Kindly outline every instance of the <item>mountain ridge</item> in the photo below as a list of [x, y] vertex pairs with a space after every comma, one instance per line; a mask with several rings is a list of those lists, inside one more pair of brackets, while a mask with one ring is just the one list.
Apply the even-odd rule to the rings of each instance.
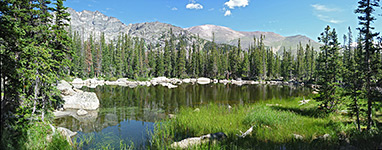
[[91, 35], [96, 38], [101, 36], [104, 32], [106, 41], [115, 40], [122, 34], [127, 34], [132, 37], [136, 37], [144, 39], [149, 44], [156, 44], [163, 45], [165, 40], [168, 39], [170, 30], [175, 36], [183, 36], [187, 41], [189, 43], [196, 41], [198, 36], [203, 39], [211, 41], [214, 33], [216, 43], [223, 44], [227, 44], [237, 46], [239, 38], [241, 41], [242, 48], [247, 49], [254, 43], [254, 37], [259, 39], [261, 35], [265, 36], [263, 41], [266, 46], [272, 47], [273, 51], [278, 52], [282, 51], [282, 47], [291, 48], [293, 52], [300, 41], [303, 45], [311, 43], [317, 51], [320, 44], [313, 40], [303, 35], [285, 36], [272, 32], [256, 31], [237, 31], [228, 27], [209, 24], [184, 28], [179, 27], [171, 24], [159, 22], [147, 22], [130, 24], [126, 25], [117, 18], [108, 16], [98, 11], [93, 11], [85, 10], [78, 12], [69, 7], [67, 11], [70, 15], [71, 20], [70, 22], [72, 31], [76, 31], [80, 33], [82, 39], [88, 39]]

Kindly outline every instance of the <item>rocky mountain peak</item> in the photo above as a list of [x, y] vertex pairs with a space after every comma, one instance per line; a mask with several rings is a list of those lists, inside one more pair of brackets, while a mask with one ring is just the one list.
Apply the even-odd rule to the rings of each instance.
[[164, 41], [169, 39], [171, 37], [170, 32], [172, 30], [173, 35], [179, 38], [180, 37], [189, 44], [195, 41], [198, 34], [200, 38], [212, 41], [214, 33], [215, 42], [223, 44], [237, 45], [239, 39], [241, 39], [241, 46], [245, 49], [254, 43], [254, 37], [259, 39], [262, 34], [266, 37], [263, 41], [266, 46], [272, 47], [275, 52], [282, 50], [282, 47], [291, 48], [293, 52], [295, 50], [300, 41], [304, 45], [310, 43], [317, 50], [320, 44], [305, 36], [300, 35], [285, 37], [276, 33], [272, 32], [252, 31], [254, 32], [236, 31], [227, 27], [208, 24], [186, 28], [181, 28], [167, 23], [157, 22], [159, 21], [154, 22], [136, 23], [127, 25], [123, 23], [118, 19], [114, 17], [109, 17], [98, 11], [91, 11], [85, 10], [78, 12], [71, 8], [67, 9], [71, 16], [71, 23], [72, 31], [79, 32], [83, 40], [87, 40], [92, 35], [97, 39], [100, 37], [101, 33], [105, 33], [105, 38], [108, 43], [111, 40], [117, 40], [121, 34], [127, 34], [131, 37], [136, 37], [144, 39], [149, 44], [155, 44], [164, 45]]

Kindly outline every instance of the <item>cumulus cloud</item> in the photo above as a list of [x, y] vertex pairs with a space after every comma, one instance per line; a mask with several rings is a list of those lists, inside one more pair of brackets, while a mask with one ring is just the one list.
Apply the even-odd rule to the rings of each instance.
[[230, 9], [234, 9], [236, 7], [246, 7], [248, 5], [249, 1], [247, 0], [230, 0], [224, 4], [230, 8]]
[[186, 8], [189, 9], [203, 9], [203, 6], [201, 4], [195, 3], [190, 3], [186, 5]]
[[230, 10], [226, 10], [225, 14], [223, 15], [226, 16], [230, 16], [232, 14]]
[[340, 9], [336, 8], [331, 8], [327, 6], [319, 4], [313, 4], [315, 5], [311, 5], [314, 9], [318, 11], [329, 12], [333, 12], [340, 11]]
[[170, 9], [174, 11], [178, 10], [178, 8], [177, 7], [173, 7], [173, 8]]

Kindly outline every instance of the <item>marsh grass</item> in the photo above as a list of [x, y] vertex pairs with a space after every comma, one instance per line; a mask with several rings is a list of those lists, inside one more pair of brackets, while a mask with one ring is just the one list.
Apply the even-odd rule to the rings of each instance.
[[[301, 106], [299, 101], [305, 98], [276, 99], [265, 101], [261, 101], [254, 104], [233, 106], [229, 109], [226, 105], [210, 104], [196, 108], [182, 108], [176, 115], [176, 119], [169, 119], [161, 122], [157, 122], [153, 132], [151, 134], [150, 149], [168, 149], [172, 143], [190, 137], [195, 137], [211, 133], [224, 132], [229, 137], [219, 142], [211, 143], [205, 143], [191, 147], [191, 149], [339, 149], [351, 145], [343, 141], [351, 136], [350, 142], [357, 144], [357, 148], [367, 147], [375, 149], [378, 145], [378, 141], [382, 141], [381, 135], [376, 131], [367, 135], [354, 132], [355, 125], [346, 121], [349, 120], [349, 116], [333, 113], [329, 114], [324, 112], [317, 108], [318, 103], [306, 96], [305, 100], [312, 100], [308, 103]], [[253, 132], [248, 136], [244, 138], [240, 138], [236, 135], [244, 132], [251, 127], [253, 126]], [[373, 145], [367, 145], [367, 140], [374, 141]], [[322, 138], [326, 134], [330, 134], [329, 138]], [[295, 138], [296, 134], [302, 136], [302, 138]]]
[[[114, 149], [127, 150], [134, 149], [134, 143], [131, 141], [123, 139], [111, 133], [107, 134], [103, 134], [97, 133], [99, 134], [91, 133], [86, 134], [80, 133], [79, 134], [79, 135], [74, 138], [73, 141], [74, 145], [74, 149], [100, 149], [107, 150]], [[102, 139], [99, 138], [103, 137], [102, 138]]]

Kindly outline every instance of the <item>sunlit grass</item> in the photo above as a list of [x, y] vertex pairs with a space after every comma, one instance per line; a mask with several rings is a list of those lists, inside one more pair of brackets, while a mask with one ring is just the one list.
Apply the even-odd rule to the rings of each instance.
[[[157, 123], [152, 135], [151, 145], [151, 149], [168, 149], [172, 143], [190, 137], [194, 137], [217, 132], [223, 132], [228, 135], [228, 138], [220, 142], [214, 144], [208, 143], [194, 146], [190, 149], [278, 149], [282, 148], [295, 149], [318, 149], [322, 148], [327, 149], [340, 148], [341, 139], [349, 138], [349, 133], [354, 136], [351, 142], [358, 143], [364, 139], [374, 140], [374, 142], [381, 138], [377, 133], [364, 134], [358, 135], [354, 134], [355, 124], [349, 124], [345, 121], [351, 120], [349, 116], [336, 113], [328, 114], [317, 108], [318, 103], [308, 97], [305, 98], [296, 98], [279, 100], [275, 99], [242, 106], [237, 105], [230, 108], [226, 105], [209, 104], [198, 108], [182, 108], [176, 115], [176, 119], [170, 119]], [[237, 135], [241, 133], [240, 131], [244, 132], [252, 126], [254, 130], [251, 134], [244, 138], [239, 138]], [[310, 100], [307, 104], [300, 105], [303, 99]], [[327, 138], [323, 138], [324, 134], [328, 134]], [[373, 147], [370, 144], [363, 147]]]

